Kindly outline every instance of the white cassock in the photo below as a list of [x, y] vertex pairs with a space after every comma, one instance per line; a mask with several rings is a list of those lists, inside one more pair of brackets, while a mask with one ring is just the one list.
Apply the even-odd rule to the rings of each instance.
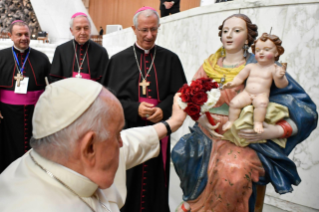
[[140, 128], [132, 128], [121, 132], [123, 146], [120, 150], [120, 158], [119, 165], [114, 182], [110, 188], [106, 189], [99, 189], [97, 185], [87, 178], [61, 165], [48, 160], [42, 157], [31, 149], [30, 151], [12, 163], [0, 176], [0, 212], [42, 212], [90, 212], [92, 210], [74, 194], [59, 182], [51, 177], [34, 163], [30, 156], [30, 152], [38, 163], [62, 181], [73, 190], [97, 212], [103, 212], [107, 211], [118, 212], [124, 204], [126, 196], [126, 170], [157, 156], [160, 150], [158, 136], [155, 129], [151, 126]]

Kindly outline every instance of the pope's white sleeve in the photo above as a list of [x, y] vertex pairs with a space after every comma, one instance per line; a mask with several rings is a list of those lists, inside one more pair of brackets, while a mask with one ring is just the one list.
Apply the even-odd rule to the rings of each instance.
[[158, 156], [160, 149], [159, 141], [158, 136], [153, 126], [147, 126], [145, 127], [139, 127], [127, 129], [122, 131], [121, 135], [123, 143], [123, 147], [120, 149], [122, 158], [124, 157], [126, 162], [126, 169], [129, 169], [142, 163], [154, 157]]
[[146, 127], [132, 128], [125, 130], [121, 131], [121, 135], [123, 142], [123, 147], [120, 149], [119, 166], [115, 176], [114, 183], [110, 188], [102, 190], [103, 191], [111, 205], [112, 206], [120, 208], [124, 205], [126, 198], [127, 191], [126, 188], [126, 170], [142, 163], [154, 157], [158, 156], [160, 149], [159, 141], [158, 136], [155, 130], [151, 125]]

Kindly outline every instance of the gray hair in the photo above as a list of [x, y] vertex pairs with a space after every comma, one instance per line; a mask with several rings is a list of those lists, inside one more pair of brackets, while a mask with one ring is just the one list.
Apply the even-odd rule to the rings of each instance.
[[100, 97], [101, 93], [100, 94], [86, 112], [81, 115], [77, 120], [67, 127], [51, 135], [39, 139], [31, 138], [30, 143], [31, 147], [37, 152], [45, 158], [52, 159], [67, 160], [71, 153], [74, 149], [77, 142], [87, 132], [91, 131], [95, 132], [96, 136], [95, 139], [99, 141], [106, 140], [109, 136], [109, 131], [105, 127], [104, 122], [108, 123], [110, 115], [108, 114], [113, 114], [114, 106], [106, 105]]
[[138, 27], [138, 18], [140, 14], [142, 14], [146, 17], [148, 17], [154, 14], [156, 15], [157, 19], [158, 26], [160, 23], [160, 18], [158, 13], [156, 13], [158, 12], [150, 9], [146, 9], [148, 10], [144, 10], [135, 14], [133, 18], [133, 23], [135, 27]]
[[71, 29], [73, 29], [73, 23], [75, 18], [79, 17], [83, 17], [87, 18], [87, 19], [89, 23], [89, 27], [91, 28], [91, 24], [90, 21], [87, 16], [83, 15], [79, 15], [77, 16], [73, 18], [72, 17], [69, 23]]

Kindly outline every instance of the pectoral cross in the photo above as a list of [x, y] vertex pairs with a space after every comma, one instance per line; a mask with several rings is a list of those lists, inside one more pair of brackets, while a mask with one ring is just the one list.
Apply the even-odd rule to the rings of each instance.
[[22, 77], [20, 73], [17, 73], [17, 77], [16, 75], [14, 78], [17, 82], [17, 87], [21, 86], [20, 85], [20, 80], [21, 82], [24, 78], [23, 74]]
[[148, 83], [144, 78], [143, 81], [139, 83], [139, 86], [142, 86], [142, 90], [143, 88], [142, 93], [144, 95], [146, 95], [146, 87], [150, 85], [149, 81]]

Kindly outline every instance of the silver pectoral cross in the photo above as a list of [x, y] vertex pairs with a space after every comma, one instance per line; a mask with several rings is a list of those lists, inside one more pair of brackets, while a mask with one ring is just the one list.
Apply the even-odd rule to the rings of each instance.
[[78, 71], [78, 74], [74, 77], [78, 78], [82, 78], [82, 76]]
[[145, 95], [146, 95], [146, 87], [150, 85], [149, 81], [148, 83], [144, 78], [143, 81], [139, 83], [139, 86], [142, 86], [142, 94]]
[[20, 81], [23, 81], [24, 77], [22, 74], [22, 77], [20, 73], [17, 73], [17, 76], [13, 77], [15, 78], [13, 79], [17, 81], [17, 87], [21, 86], [20, 85]]

